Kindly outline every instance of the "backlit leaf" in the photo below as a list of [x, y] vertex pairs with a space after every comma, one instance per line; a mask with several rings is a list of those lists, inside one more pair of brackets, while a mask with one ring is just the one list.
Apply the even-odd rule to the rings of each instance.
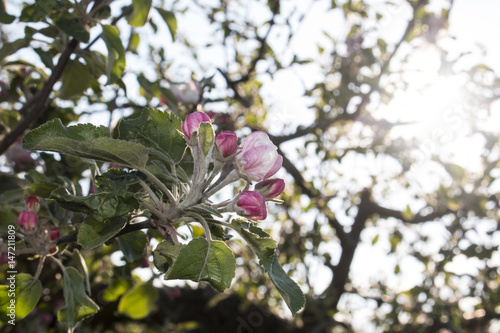
[[151, 6], [152, 0], [133, 0], [132, 5], [132, 12], [128, 15], [127, 20], [129, 24], [133, 27], [139, 27], [144, 25], [147, 21], [149, 17], [149, 13]]
[[135, 320], [145, 318], [151, 313], [154, 308], [159, 296], [158, 294], [158, 290], [150, 284], [145, 283], [137, 286], [122, 296], [119, 303], [118, 308], [118, 312], [127, 316]]
[[235, 259], [232, 252], [223, 241], [208, 241], [204, 238], [196, 238], [182, 248], [174, 263], [165, 275], [165, 279], [188, 279], [196, 282], [203, 281], [208, 281], [216, 290], [223, 291], [231, 285], [231, 282], [235, 275]]
[[125, 69], [126, 64], [125, 55], [125, 50], [121, 41], [119, 29], [115, 26], [107, 25], [102, 25], [102, 38], [106, 45], [108, 52], [108, 57], [106, 69], [108, 80], [107, 84], [116, 83], [121, 77]]
[[75, 327], [78, 322], [97, 312], [99, 308], [95, 302], [86, 294], [83, 280], [78, 271], [72, 267], [68, 267], [64, 272], [64, 296], [66, 305], [58, 314], [58, 319], [60, 322], [64, 322], [71, 328]]

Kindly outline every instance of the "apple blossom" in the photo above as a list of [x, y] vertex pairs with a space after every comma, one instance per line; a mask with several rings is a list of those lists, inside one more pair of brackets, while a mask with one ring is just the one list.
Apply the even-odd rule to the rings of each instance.
[[283, 179], [275, 178], [277, 179], [268, 179], [256, 184], [255, 189], [265, 197], [265, 199], [271, 199], [275, 198], [282, 193], [285, 187], [285, 183]]
[[19, 226], [23, 229], [27, 231], [30, 231], [36, 227], [38, 223], [38, 217], [36, 213], [32, 211], [26, 210], [24, 210], [18, 215], [17, 222]]
[[211, 122], [209, 117], [208, 116], [208, 115], [203, 112], [198, 111], [188, 114], [185, 120], [182, 124], [181, 127], [182, 131], [187, 138], [190, 139], [192, 134], [196, 131], [198, 131], [201, 123], [204, 122]]
[[50, 240], [55, 241], [53, 240], [58, 240], [60, 236], [59, 228], [57, 227], [52, 227], [50, 230], [49, 234]]
[[267, 215], [267, 211], [264, 197], [259, 193], [255, 191], [243, 191], [237, 201], [236, 206], [237, 206], [236, 211], [239, 214], [255, 220], [262, 220], [266, 219]]
[[34, 196], [30, 196], [26, 201], [26, 203], [28, 210], [38, 213], [38, 212], [40, 208], [40, 201], [38, 197]]
[[237, 136], [234, 132], [230, 131], [223, 131], [217, 135], [215, 139], [215, 144], [222, 157], [226, 158], [236, 153], [238, 146], [237, 140]]
[[262, 181], [272, 176], [281, 168], [283, 160], [282, 156], [277, 153], [277, 147], [272, 143], [267, 134], [261, 131], [257, 131], [252, 133], [243, 140], [236, 156], [236, 164], [239, 174], [251, 181]]

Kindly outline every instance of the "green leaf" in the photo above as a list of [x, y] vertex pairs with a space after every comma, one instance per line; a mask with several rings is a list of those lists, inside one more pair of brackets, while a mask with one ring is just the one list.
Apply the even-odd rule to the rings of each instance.
[[56, 200], [63, 208], [74, 211], [82, 212], [88, 215], [96, 222], [101, 222], [110, 218], [123, 216], [131, 212], [139, 207], [139, 204], [133, 193], [120, 191], [102, 192], [86, 196], [87, 197], [75, 196], [71, 195], [65, 188], [60, 188], [53, 191], [51, 195], [51, 198]]
[[56, 189], [60, 187], [60, 185], [56, 183], [44, 181], [40, 182], [27, 186], [26, 191], [31, 194], [29, 195], [38, 196], [44, 198], [49, 198], [52, 192]]
[[181, 129], [181, 119], [173, 114], [156, 109], [151, 108], [147, 108], [142, 111], [120, 121], [117, 127], [118, 138], [124, 140], [132, 140], [161, 153], [173, 161], [180, 161], [186, 148], [186, 142], [179, 132]]
[[133, 27], [139, 27], [144, 25], [147, 21], [149, 16], [149, 12], [151, 7], [152, 0], [133, 0], [132, 5], [133, 10], [127, 17], [128, 23]]
[[276, 252], [269, 249], [261, 253], [259, 257], [261, 264], [269, 275], [271, 280], [286, 303], [293, 315], [305, 305], [305, 297], [300, 288], [286, 273], [283, 269], [278, 260]]
[[117, 300], [122, 295], [129, 290], [130, 290], [130, 283], [125, 279], [119, 277], [117, 278], [115, 277], [105, 290], [102, 296], [102, 299], [107, 302], [113, 302]]
[[64, 272], [64, 294], [66, 305], [66, 307], [60, 310], [58, 314], [58, 320], [61, 322], [66, 322], [69, 328], [74, 328], [78, 322], [99, 311], [99, 308], [95, 302], [86, 294], [83, 280], [78, 271], [72, 267], [67, 267]]
[[70, 60], [64, 70], [62, 77], [62, 83], [60, 91], [60, 98], [65, 99], [69, 99], [74, 96], [83, 93], [90, 85], [90, 77], [89, 72], [86, 66], [77, 60]]
[[42, 284], [38, 279], [34, 279], [31, 275], [21, 273], [16, 276], [16, 293], [17, 297], [16, 314], [17, 318], [21, 319], [25, 317], [34, 309], [40, 298], [42, 294]]
[[165, 275], [165, 279], [188, 279], [196, 282], [203, 281], [208, 281], [216, 290], [223, 291], [230, 286], [231, 282], [235, 275], [235, 259], [232, 252], [223, 241], [208, 241], [203, 238], [196, 238], [182, 248], [174, 263]]
[[132, 171], [128, 172], [124, 170], [120, 169], [112, 169], [108, 169], [108, 170], [101, 175], [96, 177], [95, 180], [96, 186], [99, 192], [104, 191], [125, 191], [131, 186], [138, 183], [143, 180], [147, 179], [145, 175], [137, 171]]
[[213, 145], [215, 136], [213, 128], [211, 124], [207, 122], [202, 122], [199, 127], [198, 135], [200, 147], [205, 156], [209, 156], [209, 155], [212, 150]]
[[148, 150], [143, 146], [139, 144], [110, 138], [109, 128], [102, 126], [97, 127], [90, 124], [81, 124], [74, 126], [65, 127], [59, 119], [54, 119], [33, 130], [26, 134], [23, 140], [23, 145], [25, 149], [32, 150], [42, 150], [68, 154], [85, 158], [89, 158], [116, 163], [138, 169], [144, 168], [148, 158]]
[[118, 312], [127, 316], [135, 320], [142, 319], [146, 317], [151, 313], [154, 308], [159, 296], [156, 288], [149, 284], [144, 283], [137, 286], [122, 296], [118, 305]]
[[161, 95], [160, 90], [160, 86], [158, 81], [150, 81], [141, 73], [137, 76], [137, 80], [141, 88], [143, 88], [146, 93], [150, 95], [155, 97], [160, 98]]
[[120, 34], [119, 30], [116, 26], [106, 25], [102, 25], [102, 38], [106, 45], [108, 52], [107, 71], [108, 80], [107, 84], [116, 83], [121, 77], [125, 69], [126, 64], [125, 55], [125, 51], [122, 42], [120, 38]]
[[11, 206], [2, 204], [0, 207], [0, 232], [8, 233], [9, 227], [11, 225], [17, 226], [17, 218], [19, 214], [19, 212], [12, 209]]
[[60, 28], [64, 32], [69, 35], [84, 43], [88, 43], [90, 38], [89, 32], [86, 27], [82, 26], [75, 18], [71, 17], [66, 17], [64, 16], [55, 22], [56, 26]]
[[135, 32], [131, 32], [127, 48], [130, 52], [137, 54], [137, 50], [140, 42], [140, 38], [139, 34]]
[[54, 67], [53, 60], [53, 56], [51, 52], [50, 51], [46, 51], [41, 48], [34, 48], [33, 50], [38, 54], [43, 64], [48, 68], [53, 69]]
[[28, 47], [30, 44], [30, 39], [24, 38], [20, 39], [18, 39], [12, 42], [6, 43], [4, 43], [0, 49], [0, 61], [4, 59], [6, 57], [13, 54], [19, 50], [23, 48]]
[[[27, 316], [36, 306], [42, 294], [42, 287], [41, 283], [38, 279], [34, 279], [31, 275], [22, 273], [15, 275], [11, 275], [6, 272], [6, 276], [8, 285], [4, 285], [0, 286], [0, 323], [6, 323], [13, 319], [20, 320]], [[10, 311], [9, 307], [14, 308], [13, 312]], [[12, 290], [9, 286], [15, 286]]]
[[169, 241], [164, 241], [159, 243], [153, 252], [153, 257], [154, 263], [158, 270], [164, 273], [169, 269], [178, 257], [180, 252], [186, 245], [180, 244], [176, 245]]
[[84, 276], [86, 293], [87, 292], [90, 296], [91, 294], [91, 290], [89, 274], [85, 260], [82, 255], [80, 251], [78, 249], [74, 249], [72, 257], [73, 257], [73, 261], [79, 266]]
[[107, 221], [101, 222], [96, 221], [90, 218], [85, 221], [80, 228], [77, 238], [77, 242], [85, 249], [92, 249], [100, 245], [115, 236], [127, 223], [127, 219], [123, 217], [116, 217], [118, 218], [113, 218]]
[[125, 257], [128, 262], [132, 262], [140, 259], [143, 255], [148, 241], [147, 236], [144, 232], [140, 231], [134, 231], [136, 232], [129, 233], [121, 236], [117, 238], [120, 249], [123, 253]]
[[5, 285], [0, 285], [0, 324], [5, 324], [9, 322], [9, 321], [14, 322], [15, 322], [16, 318], [15, 314], [15, 310], [11, 310], [14, 312], [11, 315], [9, 311], [10, 311], [9, 306], [12, 308], [15, 306], [10, 305], [10, 300], [12, 299], [9, 295], [9, 286]]
[[174, 13], [170, 11], [167, 11], [161, 8], [157, 7], [156, 8], [156, 9], [166, 23], [169, 29], [172, 39], [172, 41], [175, 41], [176, 37], [177, 27], [177, 21]]
[[237, 221], [233, 221], [231, 228], [235, 230], [245, 241], [250, 247], [257, 256], [260, 256], [260, 254], [267, 251], [267, 249], [271, 249], [273, 253], [277, 246], [277, 242], [268, 236], [269, 235], [259, 228], [251, 224], [245, 222]]
[[293, 315], [305, 305], [305, 297], [298, 285], [286, 274], [278, 261], [276, 252], [277, 242], [270, 238], [269, 235], [256, 226], [247, 222], [233, 221], [231, 226], [247, 243], [259, 258], [259, 262], [264, 268], [269, 275], [273, 283], [291, 311]]

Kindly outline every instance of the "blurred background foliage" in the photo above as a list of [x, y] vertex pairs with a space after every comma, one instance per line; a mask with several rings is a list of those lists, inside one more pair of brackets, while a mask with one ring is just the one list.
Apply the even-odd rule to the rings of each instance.
[[[29, 191], [43, 191], [28, 186], [38, 182], [72, 185], [76, 194], [87, 194], [92, 188], [91, 163], [73, 157], [23, 151], [19, 141], [26, 131], [57, 117], [66, 125], [75, 122], [101, 123], [113, 129], [119, 119], [152, 106], [184, 116], [195, 109], [208, 111], [218, 129], [247, 134], [254, 130], [267, 131], [285, 159], [279, 175], [287, 181], [283, 205], [270, 207], [271, 215], [261, 226], [279, 241], [280, 262], [307, 295], [306, 308], [292, 319], [274, 288], [239, 240], [229, 241], [239, 264], [232, 288], [221, 294], [203, 284], [163, 285], [161, 277], [151, 267], [148, 253], [132, 262], [123, 261], [119, 241], [82, 254], [88, 267], [92, 296], [102, 310], [78, 326], [78, 332], [495, 332], [500, 331], [499, 258], [500, 141], [498, 136], [500, 83], [495, 71], [484, 62], [482, 50], [475, 46], [460, 46], [447, 29], [455, 1], [419, 0], [374, 1], [348, 0], [319, 1], [157, 0], [89, 0], [7, 1], [0, 6], [0, 154], [0, 222], [2, 230], [15, 221]], [[64, 332], [54, 316], [63, 305], [62, 277], [54, 263], [47, 263], [42, 273], [43, 297], [33, 312], [14, 327], [4, 326], [5, 332]], [[65, 210], [50, 199], [41, 208], [50, 213], [64, 237], [77, 228], [83, 217]], [[183, 103], [176, 98], [171, 86], [192, 80], [200, 82], [203, 94], [199, 104]], [[37, 266], [20, 249], [17, 256], [17, 271], [34, 274]], [[150, 248], [156, 246], [159, 235], [148, 229]], [[65, 257], [66, 262], [78, 268], [78, 258]], [[1, 270], [0, 277], [4, 282], [6, 269]]]

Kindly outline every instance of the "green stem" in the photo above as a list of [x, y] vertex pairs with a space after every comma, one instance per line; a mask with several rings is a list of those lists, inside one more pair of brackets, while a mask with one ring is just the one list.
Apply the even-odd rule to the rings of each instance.
[[217, 174], [219, 174], [223, 168], [225, 164], [225, 162], [223, 162], [216, 160], [215, 162], [214, 169], [212, 173], [209, 178], [205, 181], [204, 188], [204, 189], [208, 187], [211, 183]]
[[236, 230], [232, 224], [230, 223], [225, 222], [216, 220], [212, 220], [211, 223], [217, 224], [220, 225], [231, 228], [231, 229]]
[[208, 191], [203, 194], [203, 198], [208, 198], [214, 194], [227, 185], [241, 178], [239, 174], [234, 170], [234, 172], [229, 173], [229, 175], [219, 183], [212, 188], [211, 187]]
[[66, 269], [62, 263], [61, 261], [56, 258], [51, 256], [52, 257], [48, 257], [51, 259], [57, 264], [62, 271], [63, 273], [67, 270]]
[[143, 168], [139, 170], [139, 171], [143, 172], [148, 178], [164, 192], [167, 196], [169, 200], [172, 205], [177, 206], [177, 202], [174, 196], [168, 188], [155, 176], [145, 168]]
[[42, 256], [39, 261], [38, 264], [36, 272], [34, 278], [35, 280], [38, 279], [41, 274], [44, 262], [46, 257], [44, 256]]
[[155, 207], [151, 205], [144, 201], [140, 201], [142, 202], [140, 203], [156, 215], [162, 222], [166, 224], [167, 222], [166, 218], [165, 217], [161, 211], [160, 211]]
[[207, 222], [206, 221], [201, 215], [194, 212], [188, 212], [185, 214], [191, 216], [194, 218], [199, 222], [201, 223], [204, 229], [207, 240], [210, 241], [212, 240], [211, 232]]

